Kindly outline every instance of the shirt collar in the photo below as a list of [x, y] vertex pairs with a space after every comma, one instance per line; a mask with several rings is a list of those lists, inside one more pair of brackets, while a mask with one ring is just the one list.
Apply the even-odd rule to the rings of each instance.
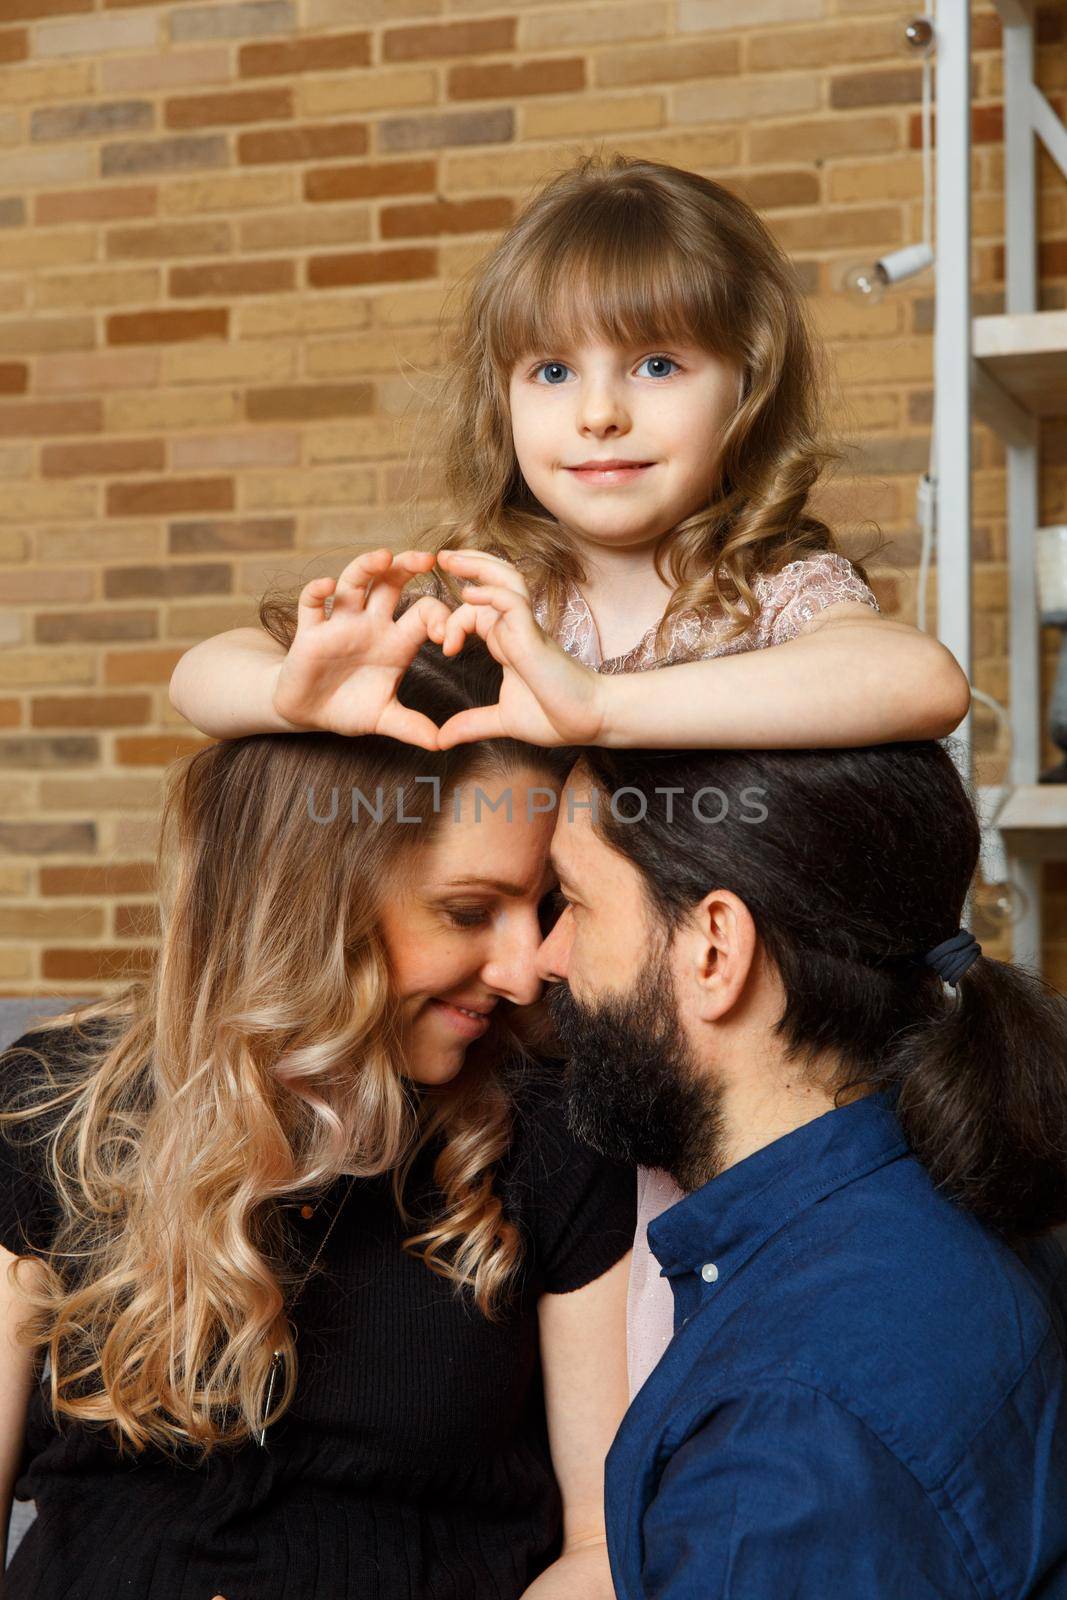
[[898, 1085], [828, 1111], [744, 1158], [671, 1206], [648, 1224], [647, 1240], [666, 1277], [690, 1273], [704, 1266], [712, 1267], [718, 1278], [738, 1269], [757, 1249], [793, 1218], [838, 1189], [910, 1150], [895, 1113]]

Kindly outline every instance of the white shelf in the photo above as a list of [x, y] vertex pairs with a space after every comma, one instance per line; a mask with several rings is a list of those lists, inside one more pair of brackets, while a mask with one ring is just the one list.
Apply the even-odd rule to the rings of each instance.
[[1067, 409], [1067, 310], [977, 317], [973, 321], [972, 349], [974, 357], [986, 374], [1020, 406], [1032, 416], [1062, 415]]
[[1035, 860], [1067, 859], [1067, 784], [1034, 784], [1018, 786], [1009, 796], [997, 819], [997, 826], [1004, 835], [1007, 847], [1012, 853]]

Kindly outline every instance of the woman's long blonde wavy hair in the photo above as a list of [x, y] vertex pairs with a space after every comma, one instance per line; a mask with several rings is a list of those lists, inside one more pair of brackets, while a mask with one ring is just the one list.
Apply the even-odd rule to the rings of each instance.
[[[522, 1240], [493, 1189], [493, 1164], [508, 1147], [513, 1119], [510, 1067], [522, 1069], [539, 1034], [504, 1004], [452, 1083], [416, 1095], [404, 1081], [398, 1017], [379, 921], [380, 907], [417, 872], [417, 851], [432, 840], [454, 785], [529, 767], [558, 785], [570, 764], [569, 755], [500, 739], [433, 753], [388, 738], [306, 733], [223, 740], [204, 748], [169, 769], [158, 852], [162, 931], [154, 968], [113, 998], [81, 1006], [41, 1026], [75, 1028], [58, 1068], [38, 1051], [42, 1082], [2, 1119], [10, 1138], [40, 1138], [61, 1217], [51, 1253], [13, 1264], [32, 1310], [23, 1338], [50, 1358], [53, 1413], [107, 1426], [121, 1450], [154, 1446], [200, 1459], [218, 1444], [239, 1442], [282, 1413], [292, 1398], [297, 1360], [285, 1300], [307, 1265], [287, 1253], [279, 1200], [318, 1193], [342, 1174], [391, 1174], [403, 1220], [403, 1181], [418, 1150], [439, 1131], [445, 1137], [432, 1174], [447, 1203], [435, 1226], [404, 1241], [430, 1269], [470, 1289], [484, 1314], [496, 1318], [522, 1256]], [[402, 680], [403, 700], [440, 723], [457, 710], [496, 700], [502, 670], [475, 636], [454, 660], [425, 643]], [[285, 1352], [285, 1384], [268, 1418], [263, 1411], [268, 1368], [275, 1348]], [[292, 634], [292, 607], [267, 600], [260, 615], [279, 637]], [[331, 790], [340, 796], [334, 823], [315, 822], [331, 811]], [[382, 787], [381, 822], [367, 820]], [[366, 797], [352, 821], [352, 789]]]
[[[579, 344], [593, 333], [624, 345], [667, 343], [683, 338], [737, 364], [743, 375], [742, 398], [722, 437], [718, 483], [708, 502], [662, 536], [655, 553], [657, 573], [675, 588], [657, 633], [656, 652], [665, 653], [669, 620], [680, 611], [709, 606], [729, 616], [728, 639], [747, 629], [759, 611], [752, 580], [806, 554], [837, 548], [831, 529], [810, 510], [808, 500], [823, 470], [844, 456], [821, 432], [830, 370], [788, 258], [750, 205], [710, 178], [654, 161], [596, 152], [544, 181], [486, 259], [456, 285], [463, 303], [449, 331], [416, 438], [437, 465], [451, 514], [416, 531], [414, 542], [436, 550], [464, 545], [491, 550], [521, 568], [532, 592], [545, 594], [550, 634], [558, 626], [566, 582], [586, 579], [579, 554], [565, 528], [536, 501], [520, 473], [512, 442], [508, 382], [516, 361], [551, 356], [561, 343]], [[423, 584], [458, 606], [461, 585], [435, 568]]]

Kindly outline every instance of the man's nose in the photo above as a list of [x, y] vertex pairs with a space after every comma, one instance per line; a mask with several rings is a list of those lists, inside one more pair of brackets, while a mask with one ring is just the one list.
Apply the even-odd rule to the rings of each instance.
[[540, 944], [535, 957], [535, 968], [541, 979], [547, 982], [553, 982], [566, 977], [568, 965], [567, 959], [570, 945], [569, 933], [563, 931], [563, 924], [567, 919], [565, 911], [558, 919], [549, 933]]

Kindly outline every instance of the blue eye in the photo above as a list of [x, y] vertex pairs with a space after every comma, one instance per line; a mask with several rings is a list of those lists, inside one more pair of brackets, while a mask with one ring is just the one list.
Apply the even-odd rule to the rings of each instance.
[[[533, 369], [533, 375], [535, 375], [545, 368], [553, 368], [564, 371], [569, 371], [570, 369], [560, 362], [556, 361], [551, 361], [547, 362], [543, 362]], [[553, 383], [548, 386], [556, 386]]]
[[[667, 364], [673, 367], [677, 367], [680, 365], [671, 358], [664, 355], [652, 355], [644, 359], [639, 365], [643, 365], [647, 362], [654, 362], [662, 364]], [[654, 377], [671, 376], [661, 372], [649, 374]]]
[[[559, 361], [552, 360], [539, 363], [532, 371], [530, 375], [536, 380], [538, 374], [546, 369], [554, 369], [558, 372], [568, 372], [572, 370], [566, 364]], [[655, 354], [643, 359], [639, 366], [643, 366], [647, 362], [654, 362], [667, 365], [674, 368], [680, 368], [680, 364], [670, 357], [660, 354]], [[670, 377], [672, 373], [659, 371], [651, 373], [652, 377]], [[552, 380], [545, 386], [560, 386]]]

